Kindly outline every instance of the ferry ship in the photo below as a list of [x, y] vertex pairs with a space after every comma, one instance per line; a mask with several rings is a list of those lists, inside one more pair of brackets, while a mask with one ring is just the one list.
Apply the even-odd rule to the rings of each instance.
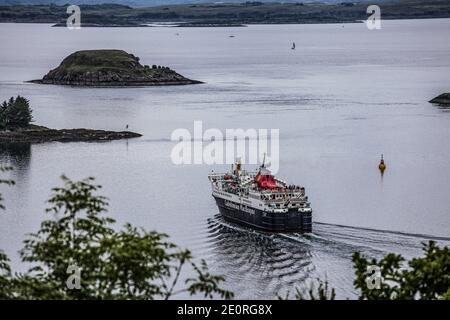
[[210, 173], [208, 177], [211, 183], [212, 193], [221, 214], [226, 221], [252, 228], [270, 232], [296, 232], [305, 233], [312, 232], [312, 210], [304, 187], [288, 184], [284, 181], [275, 177], [263, 163], [258, 170], [251, 172], [244, 171], [239, 160], [231, 167], [231, 172], [225, 173]]

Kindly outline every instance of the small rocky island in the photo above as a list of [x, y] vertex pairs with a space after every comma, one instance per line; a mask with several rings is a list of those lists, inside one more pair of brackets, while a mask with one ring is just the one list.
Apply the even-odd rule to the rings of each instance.
[[430, 103], [441, 104], [450, 104], [450, 93], [444, 93], [436, 97], [429, 101]]
[[105, 141], [134, 138], [142, 136], [140, 134], [128, 131], [119, 131], [121, 132], [89, 129], [62, 129], [58, 130], [32, 124], [33, 118], [29, 100], [21, 96], [17, 96], [16, 98], [12, 97], [0, 104], [0, 143], [38, 143], [58, 141], [59, 142], [82, 142]]
[[83, 50], [71, 54], [63, 60], [58, 67], [48, 72], [42, 79], [29, 81], [34, 83], [92, 87], [117, 87], [140, 86], [173, 85], [178, 85], [197, 84], [202, 82], [194, 80], [188, 79], [167, 67], [154, 65], [152, 66], [142, 65], [139, 58], [122, 50]]
[[81, 128], [79, 129], [51, 129], [46, 127], [34, 125], [30, 125], [26, 128], [22, 128], [11, 131], [0, 131], [0, 143], [33, 143], [56, 142], [89, 142], [108, 141], [141, 137], [141, 134], [128, 131], [111, 131], [88, 129]]

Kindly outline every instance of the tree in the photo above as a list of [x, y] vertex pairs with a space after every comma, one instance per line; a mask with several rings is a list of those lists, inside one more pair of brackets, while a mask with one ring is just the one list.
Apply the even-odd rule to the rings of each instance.
[[[0, 285], [0, 296], [24, 299], [167, 299], [180, 292], [186, 292], [192, 295], [198, 293], [209, 299], [216, 294], [223, 298], [231, 298], [233, 294], [218, 285], [225, 279], [220, 276], [211, 275], [204, 261], [199, 266], [194, 263], [191, 253], [187, 250], [182, 250], [172, 243], [167, 241], [167, 235], [155, 232], [149, 232], [128, 224], [118, 232], [113, 228], [115, 220], [105, 215], [108, 205], [105, 198], [96, 194], [100, 186], [93, 184], [93, 178], [75, 182], [63, 176], [65, 187], [53, 189], [54, 194], [49, 201], [50, 207], [47, 212], [53, 215], [53, 219], [43, 221], [38, 232], [29, 236], [24, 242], [24, 247], [21, 251], [22, 261], [33, 264], [27, 273], [11, 278], [7, 258], [0, 256], [0, 268], [4, 276], [0, 280], [7, 284], [3, 290]], [[178, 282], [183, 268], [192, 267], [193, 276], [184, 281], [184, 286]]]
[[9, 260], [7, 256], [0, 249], [0, 300], [5, 299], [9, 299], [12, 297], [11, 288], [11, 270], [9, 264]]
[[8, 102], [4, 101], [0, 107], [0, 129], [10, 129], [27, 127], [33, 119], [32, 116], [32, 110], [29, 104], [29, 100], [21, 96], [17, 96], [16, 98], [11, 97]]
[[5, 130], [7, 127], [8, 121], [7, 112], [9, 104], [8, 102], [4, 101], [0, 106], [0, 128], [1, 130]]
[[[360, 299], [393, 300], [405, 300], [422, 299], [426, 300], [445, 299], [450, 299], [450, 249], [446, 246], [442, 248], [438, 247], [433, 240], [428, 243], [423, 245], [424, 256], [419, 258], [415, 258], [406, 263], [409, 268], [405, 268], [405, 259], [400, 255], [391, 253], [387, 255], [380, 260], [372, 259], [370, 260], [363, 257], [358, 253], [353, 253], [353, 261], [355, 270], [356, 278], [354, 282], [354, 286], [361, 291]], [[375, 266], [380, 271], [381, 279], [379, 288], [370, 289], [367, 284], [367, 270], [369, 266]]]
[[[318, 286], [316, 287], [313, 282], [306, 294], [297, 287], [294, 289], [296, 290], [295, 297], [296, 300], [335, 300], [336, 295], [334, 287], [330, 289], [327, 280], [323, 281], [320, 279], [316, 279]], [[284, 299], [287, 300], [290, 296], [290, 292], [288, 292]], [[281, 296], [279, 299], [283, 299]]]
[[[445, 246], [441, 249], [433, 240], [423, 244], [424, 256], [407, 261], [400, 255], [390, 253], [381, 259], [367, 259], [357, 252], [354, 253], [352, 258], [355, 271], [354, 287], [360, 291], [359, 300], [435, 300], [439, 299], [450, 300], [450, 251], [449, 247]], [[313, 285], [308, 292], [306, 299], [313, 300], [335, 300], [335, 290], [328, 287], [328, 282], [319, 280], [319, 285], [316, 289]], [[373, 284], [371, 276], [380, 276], [379, 287], [375, 286], [368, 286], [369, 283]], [[306, 298], [297, 287], [296, 299], [302, 300]], [[378, 274], [371, 273], [370, 270], [379, 270]]]

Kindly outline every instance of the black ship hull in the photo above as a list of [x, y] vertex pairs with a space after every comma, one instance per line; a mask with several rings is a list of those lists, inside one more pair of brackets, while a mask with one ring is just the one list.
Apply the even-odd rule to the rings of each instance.
[[303, 213], [299, 212], [295, 209], [290, 210], [286, 213], [278, 213], [268, 212], [243, 205], [227, 200], [222, 199], [214, 196], [220, 212], [224, 219], [229, 222], [256, 229], [271, 232], [298, 232], [303, 233], [312, 232], [312, 216], [311, 212], [307, 213]]

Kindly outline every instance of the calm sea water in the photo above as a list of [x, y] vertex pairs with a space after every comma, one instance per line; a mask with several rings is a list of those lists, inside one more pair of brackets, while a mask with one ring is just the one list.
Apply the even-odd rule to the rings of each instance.
[[[213, 271], [226, 275], [228, 288], [236, 292], [236, 298], [273, 298], [297, 286], [306, 288], [314, 277], [327, 278], [342, 298], [355, 298], [351, 254], [358, 250], [374, 257], [393, 251], [411, 257], [421, 254], [421, 242], [434, 237], [448, 246], [450, 239], [450, 111], [427, 103], [436, 95], [450, 90], [450, 19], [407, 21], [383, 21], [382, 30], [370, 31], [362, 24], [252, 26], [244, 28], [88, 28], [77, 31], [32, 24], [0, 24], [0, 101], [19, 94], [30, 98], [36, 123], [55, 128], [87, 127], [100, 129], [123, 130], [126, 125], [145, 136], [139, 139], [102, 143], [51, 143], [29, 146], [0, 146], [0, 160], [16, 166], [11, 176], [17, 183], [12, 187], [1, 187], [7, 209], [0, 214], [0, 247], [10, 255], [15, 270], [24, 270], [17, 254], [25, 234], [37, 230], [52, 187], [62, 184], [59, 178], [63, 173], [74, 179], [94, 176], [103, 187], [103, 194], [110, 198], [110, 213], [121, 225], [126, 222], [168, 233], [174, 242], [193, 251], [196, 257], [206, 259]], [[172, 131], [177, 128], [193, 129], [193, 120], [203, 120], [204, 128], [280, 128], [280, 177], [305, 186], [314, 210], [314, 234], [307, 236], [285, 234], [273, 237], [223, 223], [211, 195], [206, 173], [224, 168], [201, 165], [174, 166], [170, 159]], [[201, 85], [145, 88], [93, 89], [30, 84], [23, 81], [41, 77], [74, 50], [120, 48], [139, 56], [142, 63], [169, 66], [185, 76], [206, 82]], [[382, 178], [377, 168], [381, 152], [389, 167]], [[289, 49], [294, 40], [298, 49]]]

